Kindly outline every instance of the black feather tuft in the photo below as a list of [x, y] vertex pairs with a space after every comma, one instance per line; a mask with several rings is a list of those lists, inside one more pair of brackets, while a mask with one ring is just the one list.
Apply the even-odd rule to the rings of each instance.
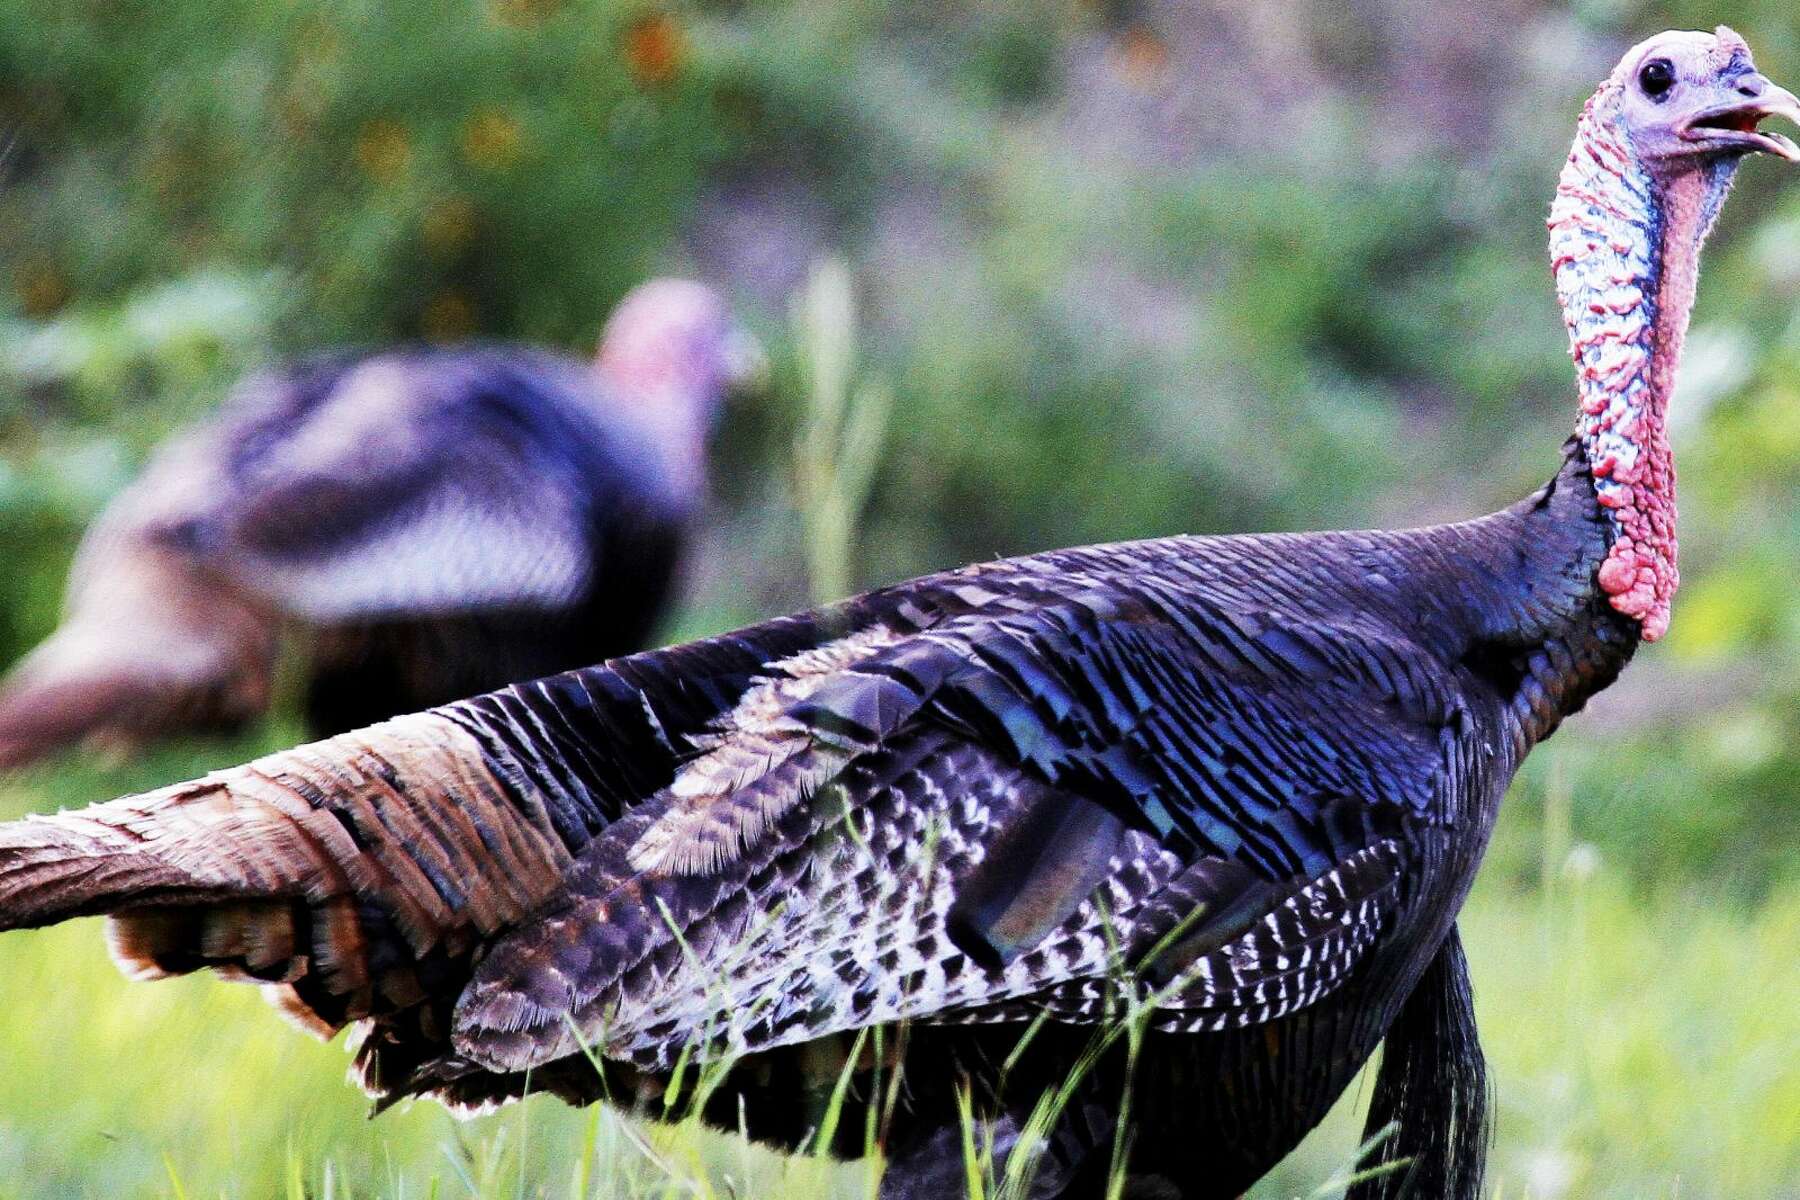
[[1479, 1200], [1491, 1132], [1486, 1064], [1479, 1042], [1467, 962], [1454, 925], [1387, 1034], [1365, 1133], [1367, 1139], [1394, 1125], [1366, 1167], [1397, 1166], [1351, 1186], [1345, 1200]]

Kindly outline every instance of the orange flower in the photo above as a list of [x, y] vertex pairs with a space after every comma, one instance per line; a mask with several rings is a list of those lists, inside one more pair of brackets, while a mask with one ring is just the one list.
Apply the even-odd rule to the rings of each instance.
[[461, 146], [464, 157], [471, 165], [488, 170], [502, 170], [514, 164], [521, 156], [523, 136], [519, 123], [504, 111], [488, 109], [477, 113], [464, 124], [461, 133]]
[[660, 85], [670, 82], [679, 71], [686, 56], [686, 35], [672, 16], [660, 13], [641, 18], [625, 31], [623, 46], [624, 60], [633, 77], [642, 85]]
[[476, 311], [472, 299], [461, 290], [449, 289], [439, 293], [428, 302], [420, 317], [422, 333], [427, 340], [440, 343], [456, 341], [470, 336], [476, 328]]
[[405, 172], [410, 158], [410, 146], [405, 127], [390, 119], [378, 118], [364, 123], [359, 130], [355, 145], [355, 157], [362, 169], [377, 183], [386, 184], [394, 182]]
[[1170, 53], [1166, 44], [1154, 31], [1141, 24], [1131, 27], [1120, 36], [1112, 48], [1111, 57], [1114, 68], [1129, 85], [1141, 90], [1151, 90], [1161, 83], [1169, 65]]

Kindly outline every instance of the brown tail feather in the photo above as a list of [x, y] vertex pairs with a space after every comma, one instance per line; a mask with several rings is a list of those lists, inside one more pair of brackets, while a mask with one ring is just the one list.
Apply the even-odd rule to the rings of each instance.
[[186, 783], [90, 808], [0, 825], [0, 930], [46, 925], [80, 915], [110, 914], [112, 952], [128, 974], [150, 978], [211, 968], [233, 978], [278, 985], [277, 1003], [311, 1026], [327, 1032], [361, 1017], [414, 1005], [425, 996], [417, 966], [466, 955], [477, 940], [519, 920], [559, 885], [570, 855], [538, 815], [514, 806], [469, 733], [440, 715], [411, 715]]

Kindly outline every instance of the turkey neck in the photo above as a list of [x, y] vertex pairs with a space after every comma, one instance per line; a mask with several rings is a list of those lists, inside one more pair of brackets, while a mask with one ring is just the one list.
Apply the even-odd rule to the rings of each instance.
[[1663, 636], [1678, 579], [1674, 466], [1665, 420], [1695, 293], [1701, 247], [1731, 183], [1734, 161], [1659, 175], [1644, 166], [1606, 118], [1618, 98], [1604, 87], [1587, 104], [1548, 219], [1552, 267], [1576, 369], [1578, 416], [1560, 471], [1544, 489], [1519, 505], [1465, 527], [1458, 553], [1466, 559], [1463, 577], [1499, 582], [1493, 590], [1476, 587], [1474, 603], [1485, 615], [1466, 660], [1509, 697], [1526, 745], [1540, 740], [1617, 676], [1639, 643]]
[[682, 508], [697, 506], [704, 492], [707, 445], [725, 387], [706, 364], [666, 354], [636, 354], [619, 351], [608, 342], [603, 344], [593, 368], [607, 386], [606, 398], [612, 418], [633, 431], [655, 452], [673, 497]]
[[711, 430], [711, 413], [718, 407], [715, 400], [695, 385], [662, 385], [652, 389], [620, 390], [624, 402], [618, 405], [617, 416], [655, 448], [675, 498], [684, 508], [697, 505], [704, 491], [708, 436]]
[[1674, 462], [1666, 431], [1666, 415], [1695, 293], [1700, 250], [1736, 170], [1736, 159], [1651, 170], [1610, 120], [1618, 106], [1618, 84], [1608, 84], [1588, 102], [1559, 182], [1549, 221], [1552, 267], [1576, 369], [1579, 406], [1575, 434], [1611, 535], [1605, 556], [1595, 569], [1595, 583], [1613, 609], [1637, 622], [1644, 641], [1655, 641], [1665, 633], [1678, 580]]

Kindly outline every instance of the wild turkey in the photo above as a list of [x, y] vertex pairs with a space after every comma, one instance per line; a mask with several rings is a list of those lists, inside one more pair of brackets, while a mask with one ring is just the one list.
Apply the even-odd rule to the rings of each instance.
[[702, 495], [705, 444], [724, 394], [755, 350], [714, 293], [696, 283], [667, 279], [644, 284], [623, 301], [606, 327], [596, 365], [503, 345], [318, 357], [247, 379], [217, 416], [173, 438], [91, 527], [72, 570], [64, 625], [17, 668], [0, 693], [0, 763], [19, 763], [89, 734], [134, 740], [187, 728], [229, 727], [266, 708], [279, 634], [285, 623], [309, 633], [307, 712], [317, 733], [331, 733], [644, 647], [666, 604], [684, 532]]
[[[1505, 511], [1457, 524], [1402, 531], [1182, 537], [1052, 552], [935, 575], [736, 632], [507, 688], [141, 796], [0, 828], [0, 928], [108, 912], [113, 952], [138, 977], [211, 969], [266, 983], [281, 1007], [322, 1034], [358, 1024], [357, 1078], [384, 1103], [415, 1093], [476, 1107], [536, 1088], [587, 1101], [604, 1087], [584, 1050], [598, 1051], [615, 1102], [657, 1095], [685, 1054], [741, 1057], [707, 1111], [758, 1136], [793, 1142], [808, 1129], [802, 1098], [853, 1060], [851, 1104], [876, 1102], [872, 1072], [898, 1060], [906, 1082], [885, 1122], [889, 1196], [939, 1196], [961, 1187], [960, 1089], [1000, 1146], [1044, 1153], [1034, 1195], [1099, 1194], [1128, 1063], [1118, 1046], [1101, 1055], [1041, 1148], [1026, 1122], [1130, 992], [1157, 994], [1134, 1077], [1131, 1167], [1146, 1195], [1235, 1196], [1298, 1142], [1387, 1035], [1371, 1123], [1401, 1122], [1382, 1157], [1413, 1167], [1358, 1186], [1358, 1195], [1475, 1196], [1484, 1152], [1484, 1079], [1456, 922], [1508, 782], [1523, 756], [1665, 629], [1675, 581], [1672, 470], [1663, 424], [1704, 236], [1745, 153], [1800, 160], [1800, 147], [1755, 126], [1800, 104], [1755, 72], [1743, 40], [1723, 29], [1659, 35], [1630, 51], [1585, 107], [1550, 217], [1555, 276], [1578, 369], [1578, 427], [1548, 485]], [[821, 1041], [903, 1022], [904, 1050], [854, 1059]]]

